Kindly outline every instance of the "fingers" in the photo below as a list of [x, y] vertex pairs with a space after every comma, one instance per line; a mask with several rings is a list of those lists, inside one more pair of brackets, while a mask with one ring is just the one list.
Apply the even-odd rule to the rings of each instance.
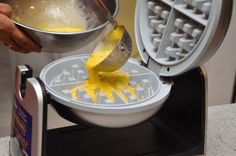
[[14, 25], [10, 34], [10, 38], [18, 45], [23, 48], [29, 51], [40, 52], [41, 52], [41, 48], [36, 44], [24, 33]]
[[23, 53], [27, 53], [31, 52], [22, 47], [16, 44], [13, 40], [9, 39], [10, 40], [5, 40], [7, 41], [3, 44], [10, 49], [12, 49], [14, 51]]
[[23, 52], [24, 53], [28, 52], [28, 50], [26, 50], [15, 43], [10, 37], [10, 33], [9, 32], [11, 31], [9, 31], [14, 24], [12, 22], [8, 17], [2, 14], [0, 14], [0, 41], [4, 43], [4, 45], [5, 45], [9, 48], [15, 51]]
[[3, 43], [5, 46], [14, 51], [24, 53], [31, 53], [25, 49], [21, 47], [16, 44]]
[[31, 40], [28, 36], [15, 26], [15, 24], [6, 16], [0, 13], [0, 41], [6, 44], [11, 49], [15, 51], [24, 52], [22, 53], [36, 52], [40, 52], [41, 50], [41, 48]]
[[12, 10], [10, 6], [10, 5], [2, 3], [0, 3], [0, 13], [5, 15], [10, 18], [11, 18], [12, 14]]

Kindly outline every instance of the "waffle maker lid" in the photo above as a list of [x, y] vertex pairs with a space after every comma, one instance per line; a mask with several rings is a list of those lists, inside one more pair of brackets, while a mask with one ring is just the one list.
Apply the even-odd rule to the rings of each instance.
[[137, 0], [135, 19], [135, 30], [137, 46], [143, 62], [147, 65], [147, 67], [156, 73], [161, 76], [176, 76], [199, 66], [206, 62], [217, 50], [225, 36], [229, 26], [232, 12], [233, 0]]

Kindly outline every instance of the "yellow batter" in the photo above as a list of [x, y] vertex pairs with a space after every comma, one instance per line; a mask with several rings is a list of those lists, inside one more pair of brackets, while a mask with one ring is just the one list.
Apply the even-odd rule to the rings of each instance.
[[87, 25], [86, 16], [82, 9], [78, 9], [78, 6], [80, 6], [79, 1], [72, 1], [58, 0], [54, 1], [50, 0], [29, 1], [25, 0], [24, 1], [20, 0], [16, 0], [14, 1], [13, 10], [14, 10], [13, 19], [18, 22], [36, 29], [52, 32], [62, 32], [66, 33], [75, 32], [81, 32], [86, 30], [87, 29]]
[[72, 89], [71, 90], [70, 92], [73, 99], [78, 99], [77, 92], [80, 89], [84, 89], [88, 95], [92, 98], [93, 102], [97, 102], [97, 96], [101, 93], [105, 94], [107, 98], [115, 102], [114, 94], [114, 90], [125, 102], [129, 102], [128, 101], [127, 97], [123, 94], [123, 89], [128, 90], [131, 96], [135, 96], [135, 88], [133, 88], [128, 84], [130, 79], [128, 73], [123, 73], [119, 71], [111, 72], [103, 72], [97, 71], [94, 67], [105, 59], [112, 51], [115, 47], [117, 43], [121, 38], [124, 32], [124, 31], [123, 27], [121, 27], [117, 26], [113, 31], [108, 34], [104, 40], [104, 42], [99, 45], [95, 50], [93, 54], [89, 57], [86, 63], [86, 67], [88, 71], [89, 78], [85, 81], [83, 85], [77, 87]]
[[41, 27], [38, 29], [45, 30], [51, 32], [63, 32], [61, 33], [65, 32], [63, 33], [77, 32], [81, 32], [86, 30], [87, 29], [77, 26], [78, 27], [74, 26], [63, 26], [65, 27], [50, 28], [45, 28]]
[[[42, 22], [39, 24], [40, 23], [35, 24], [32, 26], [30, 26], [36, 29], [52, 32], [60, 32], [64, 33], [77, 32], [82, 32], [86, 30], [86, 27], [84, 26], [62, 24], [55, 25], [51, 25], [46, 22]], [[15, 20], [20, 23], [26, 23], [26, 22], [18, 17], [15, 17]]]

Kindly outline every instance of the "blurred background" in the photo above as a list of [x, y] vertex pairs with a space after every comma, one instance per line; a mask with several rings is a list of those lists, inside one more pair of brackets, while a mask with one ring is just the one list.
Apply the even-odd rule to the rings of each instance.
[[[234, 44], [236, 44], [236, 5], [234, 2], [234, 11], [231, 23], [230, 28], [224, 41], [217, 53], [205, 65], [208, 75], [208, 106], [227, 104], [231, 103], [235, 103], [235, 96], [234, 92], [235, 88], [236, 66], [236, 53]], [[38, 55], [42, 55], [48, 60], [47, 55], [41, 54], [30, 54], [31, 57], [28, 58], [28, 55], [17, 55], [17, 56], [13, 53], [8, 51], [4, 46], [0, 45], [0, 70], [1, 72], [0, 81], [0, 137], [9, 135], [11, 110], [11, 106], [12, 92], [11, 88], [13, 84], [12, 76], [11, 75], [14, 70], [15, 62], [20, 63], [24, 63], [24, 60], [33, 62], [42, 66], [46, 65], [47, 61], [44, 62], [38, 59], [28, 60], [31, 58], [37, 58]], [[125, 25], [132, 36], [134, 44], [134, 48], [132, 56], [139, 59], [139, 55], [135, 46], [134, 25], [134, 20], [135, 6], [136, 0], [120, 0], [120, 9], [119, 14], [117, 18], [119, 22]], [[52, 112], [49, 116], [53, 121], [53, 125], [62, 124], [62, 122], [67, 122], [57, 118], [59, 117], [52, 110], [48, 110]], [[11, 64], [13, 68], [9, 68]]]

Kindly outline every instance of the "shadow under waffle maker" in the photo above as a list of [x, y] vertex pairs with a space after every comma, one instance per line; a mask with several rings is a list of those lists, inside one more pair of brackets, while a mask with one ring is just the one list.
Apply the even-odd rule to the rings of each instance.
[[[10, 145], [10, 156], [73, 156], [77, 155], [86, 156], [157, 156], [174, 155], [179, 156], [205, 155], [207, 109], [207, 82], [205, 70], [201, 67], [216, 51], [222, 42], [229, 26], [232, 10], [232, 0], [137, 0], [135, 16], [135, 26], [136, 42], [142, 61], [131, 59], [119, 70], [130, 74], [129, 85], [135, 89], [136, 96], [132, 96], [123, 89], [127, 101], [122, 100], [118, 93], [113, 93], [116, 100], [112, 101], [99, 94], [96, 103], [83, 91], [77, 91], [78, 99], [73, 99], [70, 94], [71, 89], [82, 84], [89, 75], [84, 65], [89, 55], [76, 55], [57, 60], [44, 67], [38, 78], [33, 76], [33, 69], [27, 65], [20, 65], [16, 67], [15, 90], [13, 101], [12, 121]], [[49, 105], [52, 105], [60, 116], [78, 125], [66, 127], [49, 130], [47, 126], [47, 110]]]

